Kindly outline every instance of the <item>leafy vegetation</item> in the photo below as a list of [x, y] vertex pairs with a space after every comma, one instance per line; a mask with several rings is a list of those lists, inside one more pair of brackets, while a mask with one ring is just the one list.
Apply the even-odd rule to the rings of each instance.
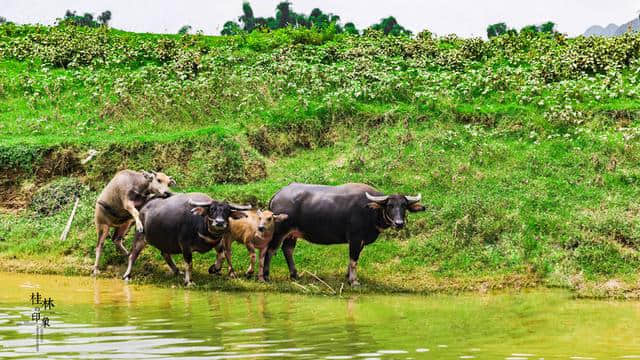
[[[109, 29], [61, 25], [56, 27], [0, 25], [0, 201], [5, 209], [0, 217], [0, 259], [68, 259], [77, 273], [89, 273], [95, 240], [91, 211], [98, 192], [118, 168], [162, 170], [176, 177], [182, 191], [204, 191], [221, 198], [265, 206], [273, 193], [292, 181], [327, 184], [364, 181], [386, 192], [422, 193], [428, 212], [412, 217], [406, 230], [386, 233], [362, 254], [362, 279], [370, 289], [430, 290], [421, 282], [456, 283], [462, 278], [506, 285], [515, 278], [581, 289], [614, 278], [635, 285], [640, 258], [639, 190], [640, 36], [632, 34], [614, 38], [568, 38], [554, 32], [508, 33], [485, 40], [437, 37], [425, 30], [414, 37], [386, 35], [372, 28], [359, 37], [338, 32], [331, 26], [323, 30], [288, 27], [269, 32], [257, 31], [231, 36], [133, 34]], [[347, 250], [344, 246], [323, 247], [301, 242], [295, 252], [300, 269], [316, 272], [339, 287], [346, 266]], [[50, 216], [38, 216], [32, 193], [50, 183], [86, 185], [72, 233], [63, 243], [57, 240], [70, 211], [70, 202], [55, 200]], [[147, 249], [139, 263], [161, 272], [163, 260], [153, 249]], [[119, 271], [124, 260], [108, 245], [104, 261]], [[277, 280], [287, 276], [281, 255], [276, 256], [273, 273]], [[214, 259], [208, 253], [194, 260], [203, 267]], [[244, 256], [236, 256], [240, 268], [246, 264]]]

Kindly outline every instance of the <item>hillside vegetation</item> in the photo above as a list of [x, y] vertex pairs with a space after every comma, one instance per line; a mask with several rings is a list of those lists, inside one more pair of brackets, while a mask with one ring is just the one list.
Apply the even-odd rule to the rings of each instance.
[[[434, 36], [426, 30], [415, 37], [384, 36], [373, 30], [360, 36], [291, 28], [225, 37], [136, 34], [103, 28], [0, 25], [0, 242], [0, 269], [89, 274], [96, 240], [92, 222], [94, 198], [115, 171], [125, 168], [165, 171], [177, 180], [179, 191], [204, 191], [218, 198], [264, 206], [276, 190], [291, 182], [334, 184], [363, 181], [386, 192], [421, 193], [428, 211], [411, 217], [405, 231], [385, 233], [360, 256], [362, 291], [419, 291], [472, 289], [539, 284], [570, 287], [588, 296], [636, 296], [640, 258], [640, 167], [639, 110], [640, 35], [566, 39], [562, 34], [528, 34], [496, 36], [489, 41]], [[343, 279], [348, 259], [346, 246], [319, 246], [300, 241], [295, 254], [300, 270], [313, 271], [338, 289]], [[197, 283], [211, 287], [278, 289], [302, 291], [285, 280], [288, 273], [281, 254], [275, 257], [271, 275], [275, 285], [265, 286], [248, 281], [209, 280], [206, 270], [215, 256], [208, 254], [196, 257]], [[175, 284], [156, 249], [147, 248], [133, 273], [139, 278]], [[82, 198], [70, 236], [63, 242], [57, 240], [69, 216], [74, 192]], [[103, 263], [112, 274], [121, 273], [125, 260], [107, 243]], [[245, 250], [237, 248], [234, 256], [236, 269], [247, 265]]]

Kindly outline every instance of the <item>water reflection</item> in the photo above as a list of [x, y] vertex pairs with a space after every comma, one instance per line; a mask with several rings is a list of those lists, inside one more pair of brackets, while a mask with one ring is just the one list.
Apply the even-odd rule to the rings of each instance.
[[[205, 358], [224, 359], [247, 358], [404, 359], [471, 359], [480, 358], [519, 359], [560, 358], [564, 359], [607, 358], [639, 358], [640, 348], [636, 335], [640, 329], [638, 303], [582, 301], [571, 300], [565, 292], [541, 291], [514, 295], [418, 296], [361, 296], [344, 299], [281, 294], [204, 292], [131, 285], [118, 280], [7, 274], [0, 274], [3, 290], [0, 294], [0, 358], [150, 358]], [[34, 288], [54, 298], [57, 305], [39, 353], [35, 353], [34, 327], [19, 324], [30, 317], [29, 295]]]

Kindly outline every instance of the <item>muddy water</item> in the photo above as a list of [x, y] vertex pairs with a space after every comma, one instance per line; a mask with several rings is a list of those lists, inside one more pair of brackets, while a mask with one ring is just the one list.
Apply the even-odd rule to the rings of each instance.
[[[278, 294], [206, 292], [128, 285], [118, 280], [98, 280], [87, 278], [0, 273], [0, 358], [76, 358], [87, 359], [202, 358], [225, 359], [248, 358], [367, 359], [501, 359], [640, 358], [640, 302], [624, 302], [572, 300], [567, 292], [546, 290], [515, 294], [444, 296], [360, 296], [349, 298], [336, 298]], [[48, 315], [50, 321], [36, 352], [35, 325], [29, 323], [33, 309], [30, 298], [34, 291], [54, 300], [54, 310], [41, 310], [42, 316]]]

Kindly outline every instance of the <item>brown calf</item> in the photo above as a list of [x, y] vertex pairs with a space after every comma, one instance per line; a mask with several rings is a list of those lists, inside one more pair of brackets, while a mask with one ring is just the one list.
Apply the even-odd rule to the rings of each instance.
[[154, 197], [167, 197], [171, 195], [168, 187], [175, 185], [175, 181], [170, 177], [162, 173], [137, 172], [130, 170], [122, 170], [116, 174], [103, 190], [97, 200], [95, 208], [95, 224], [98, 236], [95, 261], [93, 269], [93, 276], [98, 274], [99, 261], [104, 243], [111, 227], [116, 228], [112, 235], [112, 240], [115, 244], [118, 251], [125, 255], [129, 254], [122, 242], [130, 227], [135, 222], [137, 232], [143, 232], [143, 226], [140, 220], [138, 210], [150, 199]]
[[258, 276], [259, 281], [264, 281], [264, 261], [267, 247], [272, 239], [276, 222], [286, 221], [288, 214], [274, 214], [270, 211], [252, 210], [246, 212], [247, 218], [231, 219], [229, 221], [230, 229], [223, 237], [222, 245], [217, 248], [218, 256], [215, 264], [209, 272], [216, 273], [220, 271], [222, 265], [223, 257], [226, 257], [230, 277], [236, 276], [232, 266], [232, 256], [231, 246], [234, 241], [245, 245], [250, 255], [250, 265], [245, 275], [250, 276], [254, 273], [254, 267], [256, 259], [255, 249], [260, 250], [260, 258]]

